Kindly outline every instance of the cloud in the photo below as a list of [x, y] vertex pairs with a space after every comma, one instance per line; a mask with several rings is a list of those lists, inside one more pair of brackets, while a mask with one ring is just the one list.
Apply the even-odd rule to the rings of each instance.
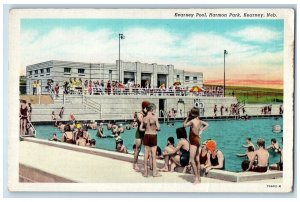
[[281, 33], [273, 30], [262, 27], [247, 27], [247, 28], [240, 30], [234, 33], [228, 34], [234, 37], [240, 38], [242, 41], [253, 42], [259, 42], [264, 43], [269, 42], [275, 40], [277, 40], [281, 38]]
[[[272, 76], [277, 79], [282, 78], [283, 62], [283, 51], [272, 52], [258, 45], [249, 44], [214, 32], [207, 33], [191, 33], [185, 36], [162, 29], [156, 28], [149, 29], [138, 27], [124, 30], [125, 39], [121, 41], [121, 60], [128, 61], [136, 61], [161, 64], [172, 64], [178, 69], [183, 69], [195, 71], [203, 71], [204, 78], [213, 79], [217, 79], [222, 78], [223, 66], [224, 59], [222, 54], [225, 48], [229, 53], [226, 57], [226, 63], [228, 78], [238, 77], [246, 79], [248, 74], [260, 74], [256, 77], [266, 79]], [[41, 34], [36, 31], [28, 30], [21, 31], [21, 46], [22, 68], [24, 73], [27, 65], [50, 60], [59, 60], [98, 63], [114, 63], [118, 58], [118, 34], [109, 29], [100, 29], [92, 31], [77, 27], [69, 29], [67, 28], [60, 28], [54, 29], [45, 34]], [[254, 35], [250, 37], [255, 38]]]

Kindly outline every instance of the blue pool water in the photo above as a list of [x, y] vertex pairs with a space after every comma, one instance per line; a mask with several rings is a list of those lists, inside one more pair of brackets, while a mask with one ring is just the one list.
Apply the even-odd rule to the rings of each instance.
[[[241, 146], [245, 143], [247, 137], [251, 137], [254, 144], [258, 138], [264, 138], [266, 142], [267, 147], [270, 143], [272, 138], [276, 138], [282, 148], [282, 132], [276, 134], [272, 132], [272, 125], [283, 125], [283, 118], [269, 118], [267, 119], [253, 119], [245, 121], [243, 120], [229, 120], [207, 121], [209, 124], [209, 128], [201, 135], [201, 141], [208, 139], [212, 139], [216, 140], [218, 149], [220, 149], [224, 153], [226, 161], [226, 170], [233, 171], [241, 171], [241, 163], [245, 158], [236, 157], [236, 153], [245, 153], [246, 149]], [[182, 126], [182, 122], [175, 122], [175, 126], [170, 127], [165, 124], [161, 124], [161, 130], [158, 134], [158, 145], [163, 150], [166, 144], [167, 137], [173, 136], [175, 140], [175, 144], [177, 144], [175, 129]], [[49, 139], [55, 131], [59, 138], [62, 138], [62, 134], [58, 129], [51, 125], [37, 125], [35, 127], [37, 131], [37, 138], [44, 139]], [[114, 151], [115, 149], [115, 138], [96, 138], [96, 130], [88, 130], [92, 138], [96, 139], [96, 147], [99, 148]], [[135, 128], [130, 130], [126, 130], [121, 136], [125, 145], [131, 153], [135, 138]], [[279, 155], [271, 151], [269, 163], [271, 164], [279, 161]], [[108, 131], [105, 126], [104, 133], [106, 135], [111, 135], [111, 131]], [[186, 132], [190, 132], [188, 128]]]

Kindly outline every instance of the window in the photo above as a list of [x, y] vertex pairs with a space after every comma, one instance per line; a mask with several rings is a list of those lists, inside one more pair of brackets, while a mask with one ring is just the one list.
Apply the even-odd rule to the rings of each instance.
[[71, 72], [71, 68], [64, 68], [64, 73], [70, 73]]
[[177, 79], [180, 79], [180, 75], [177, 75]]
[[29, 75], [32, 75], [32, 71], [29, 71]]
[[50, 73], [50, 68], [47, 68], [46, 71], [48, 73]]
[[35, 70], [35, 74], [38, 74], [38, 70]]
[[193, 82], [196, 83], [197, 83], [197, 77], [193, 77]]
[[41, 74], [44, 73], [44, 69], [40, 69], [40, 72]]
[[84, 70], [86, 69], [78, 69], [78, 73], [80, 74], [84, 74]]
[[185, 81], [189, 81], [189, 76], [185, 76]]

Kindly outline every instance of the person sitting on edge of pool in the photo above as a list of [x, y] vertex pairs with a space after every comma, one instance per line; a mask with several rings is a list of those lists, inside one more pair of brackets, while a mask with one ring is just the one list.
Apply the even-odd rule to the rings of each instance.
[[163, 153], [162, 153], [164, 161], [164, 167], [158, 170], [164, 172], [170, 171], [169, 170], [169, 166], [171, 158], [171, 155], [169, 154], [174, 154], [175, 149], [174, 144], [174, 138], [172, 137], [168, 137], [167, 142], [167, 144], [165, 148]]
[[[261, 138], [257, 140], [257, 144], [259, 148], [258, 150], [254, 151], [254, 153], [253, 157], [250, 162], [248, 169], [246, 171], [262, 172], [266, 172], [268, 169], [269, 154], [268, 150], [265, 149], [265, 140]], [[258, 162], [256, 166], [254, 166], [255, 158], [257, 157]]]
[[205, 170], [206, 175], [207, 174], [209, 170], [214, 169], [219, 169], [224, 170], [225, 168], [225, 159], [223, 154], [222, 151], [217, 149], [217, 143], [213, 140], [208, 140], [206, 144], [207, 150], [208, 148], [207, 161], [208, 161], [206, 166], [204, 166]]
[[121, 153], [125, 153], [128, 154], [128, 150], [127, 149], [123, 144], [123, 140], [122, 139], [118, 139], [116, 142], [116, 151]]
[[[172, 173], [176, 167], [176, 166], [180, 166], [186, 168], [189, 164], [189, 155], [190, 157], [189, 148], [190, 146], [188, 141], [187, 139], [187, 135], [186, 131], [184, 127], [182, 127], [176, 129], [177, 139], [179, 139], [179, 141], [175, 149], [170, 153], [165, 153], [164, 155], [169, 157], [171, 159], [171, 163], [170, 170]], [[160, 171], [166, 172], [169, 171], [168, 164], [167, 166], [165, 161], [165, 165]]]
[[281, 151], [281, 149], [276, 139], [274, 138], [272, 138], [271, 141], [271, 145], [270, 145], [267, 147], [266, 148], [267, 150], [272, 149], [277, 153], [280, 153]]
[[255, 146], [252, 142], [250, 137], [247, 137], [246, 140], [246, 145], [244, 145], [242, 146], [248, 149], [250, 145], [251, 146], [254, 148], [255, 151]]

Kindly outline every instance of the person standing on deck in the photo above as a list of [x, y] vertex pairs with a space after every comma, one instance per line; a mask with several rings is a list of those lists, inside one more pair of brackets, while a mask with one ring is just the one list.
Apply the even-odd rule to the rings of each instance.
[[208, 128], [208, 124], [200, 119], [199, 116], [199, 109], [195, 107], [193, 107], [185, 120], [183, 124], [183, 127], [190, 127], [189, 139], [190, 145], [190, 162], [189, 162], [194, 172], [195, 176], [194, 184], [195, 183], [199, 183], [200, 181], [200, 168], [199, 155], [200, 137], [203, 131], [204, 131]]
[[133, 118], [136, 118], [138, 126], [136, 131], [135, 138], [135, 142], [136, 148], [135, 146], [134, 154], [133, 169], [138, 170], [139, 170], [138, 163], [138, 159], [139, 153], [141, 149], [141, 146], [143, 141], [144, 135], [144, 131], [140, 131], [140, 126], [143, 121], [143, 118], [146, 116], [147, 108], [150, 104], [148, 101], [143, 101], [142, 104], [142, 110], [135, 115], [137, 116]]

